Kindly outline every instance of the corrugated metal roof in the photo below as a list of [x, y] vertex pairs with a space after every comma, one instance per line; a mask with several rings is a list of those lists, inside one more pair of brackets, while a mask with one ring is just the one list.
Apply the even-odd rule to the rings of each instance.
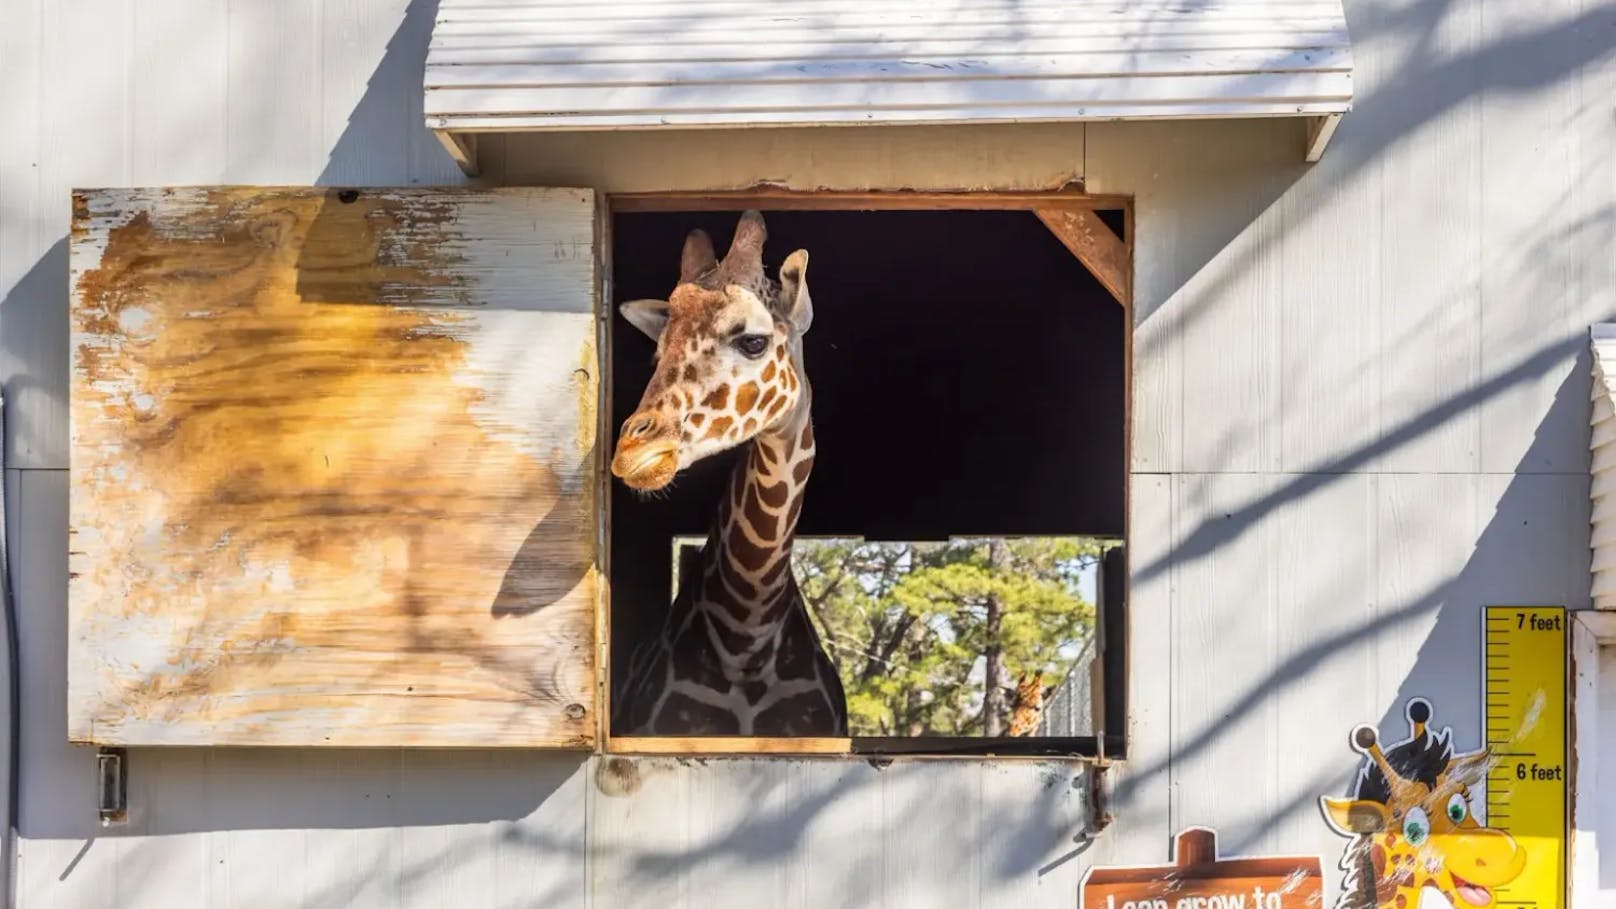
[[1352, 57], [1340, 0], [799, 0], [791, 6], [736, 0], [442, 0], [427, 59], [425, 111], [429, 127], [446, 132], [682, 127], [1283, 116], [1321, 117], [1311, 144], [1322, 146], [1334, 117], [1349, 109], [1352, 97]]
[[1591, 425], [1591, 495], [1592, 601], [1596, 608], [1616, 609], [1616, 323], [1594, 325], [1591, 330], [1592, 359], [1593, 363]]

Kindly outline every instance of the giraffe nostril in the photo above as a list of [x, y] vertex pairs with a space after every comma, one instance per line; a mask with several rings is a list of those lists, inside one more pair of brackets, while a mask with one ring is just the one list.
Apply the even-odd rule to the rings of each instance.
[[650, 433], [656, 425], [656, 420], [653, 414], [642, 414], [629, 420], [624, 427], [623, 434], [628, 437], [636, 438], [644, 436]]

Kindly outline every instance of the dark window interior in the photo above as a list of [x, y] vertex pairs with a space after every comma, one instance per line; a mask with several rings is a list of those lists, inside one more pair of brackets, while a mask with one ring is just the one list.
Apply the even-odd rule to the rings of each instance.
[[[1122, 538], [1125, 508], [1125, 311], [1030, 211], [775, 211], [766, 213], [769, 236], [764, 259], [770, 275], [791, 250], [806, 248], [816, 318], [805, 342], [806, 369], [812, 385], [818, 457], [801, 518], [799, 535], [928, 541], [963, 535], [1080, 535]], [[726, 455], [692, 467], [666, 494], [642, 499], [614, 480], [611, 495], [612, 672], [620, 672], [641, 636], [655, 635], [669, 598], [672, 537], [704, 534], [731, 462]], [[666, 298], [677, 278], [680, 250], [687, 231], [704, 227], [722, 255], [738, 216], [738, 212], [618, 213], [612, 220], [612, 304], [642, 297]], [[613, 311], [611, 325], [611, 439], [635, 407], [649, 375], [654, 345]], [[1102, 216], [1120, 233], [1121, 212], [1103, 212]]]

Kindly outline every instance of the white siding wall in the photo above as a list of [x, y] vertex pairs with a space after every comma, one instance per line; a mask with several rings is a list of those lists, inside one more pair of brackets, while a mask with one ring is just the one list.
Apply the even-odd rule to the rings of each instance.
[[1321, 824], [1315, 797], [1343, 789], [1353, 765], [1345, 733], [1357, 721], [1396, 722], [1404, 697], [1426, 694], [1466, 748], [1479, 740], [1478, 609], [1484, 602], [1588, 602], [1588, 324], [1616, 316], [1616, 3], [1611, 0], [1348, 0], [1359, 96], [1321, 165], [1301, 166], [1299, 123], [1102, 124], [1065, 127], [522, 137], [488, 142], [488, 179], [620, 189], [731, 187], [767, 178], [799, 186], [1044, 186], [1085, 175], [1092, 190], [1137, 193], [1139, 242], [1132, 681], [1134, 751], [1112, 829], [1080, 853], [1080, 806], [1067, 771], [964, 763], [640, 762], [638, 787], [599, 786], [597, 762], [539, 754], [428, 752], [136, 752], [130, 826], [103, 831], [94, 824], [91, 755], [64, 745], [67, 190], [74, 185], [190, 183], [454, 183], [458, 172], [421, 126], [419, 76], [433, 10], [427, 0], [172, 0], [0, 0], [0, 369], [10, 406], [7, 448], [25, 676], [23, 813], [16, 883], [23, 907], [489, 905], [699, 906], [952, 905], [1070, 906], [1084, 862], [1165, 860], [1169, 831], [1189, 823], [1219, 826], [1225, 852], [1318, 852], [1332, 870], [1341, 845]]

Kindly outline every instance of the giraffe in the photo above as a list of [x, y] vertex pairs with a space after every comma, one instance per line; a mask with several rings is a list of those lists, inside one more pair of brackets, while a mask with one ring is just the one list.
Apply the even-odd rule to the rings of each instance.
[[1491, 758], [1487, 749], [1455, 756], [1450, 729], [1434, 733], [1427, 727], [1433, 713], [1428, 702], [1416, 697], [1407, 703], [1405, 712], [1413, 733], [1408, 739], [1382, 750], [1375, 730], [1367, 725], [1354, 728], [1350, 741], [1356, 752], [1365, 755], [1350, 798], [1322, 798], [1320, 804], [1333, 830], [1351, 839], [1342, 858], [1343, 890], [1334, 909], [1436, 909], [1440, 907], [1483, 909], [1496, 905], [1495, 889], [1518, 877], [1526, 862], [1526, 853], [1509, 833], [1485, 826], [1473, 813], [1470, 786], [1484, 780]]
[[1034, 672], [1021, 674], [1016, 684], [1008, 729], [1008, 736], [1025, 736], [1033, 734], [1036, 730], [1042, 715], [1045, 694], [1042, 675]]
[[744, 445], [716, 511], [707, 540], [685, 573], [659, 635], [632, 654], [627, 675], [613, 691], [613, 732], [620, 735], [846, 736], [848, 719], [843, 688], [810, 620], [790, 564], [793, 538], [816, 448], [810, 414], [811, 390], [803, 366], [802, 338], [813, 320], [805, 249], [790, 253], [780, 268], [777, 283], [765, 275], [761, 257], [766, 231], [761, 213], [749, 210], [741, 217], [728, 253], [718, 262], [709, 236], [699, 229], [686, 236], [678, 284], [667, 300], [634, 300], [619, 307], [624, 319], [657, 342], [656, 363], [637, 410], [622, 425], [611, 469], [628, 487], [645, 493], [665, 488], [680, 470], [703, 458]]

